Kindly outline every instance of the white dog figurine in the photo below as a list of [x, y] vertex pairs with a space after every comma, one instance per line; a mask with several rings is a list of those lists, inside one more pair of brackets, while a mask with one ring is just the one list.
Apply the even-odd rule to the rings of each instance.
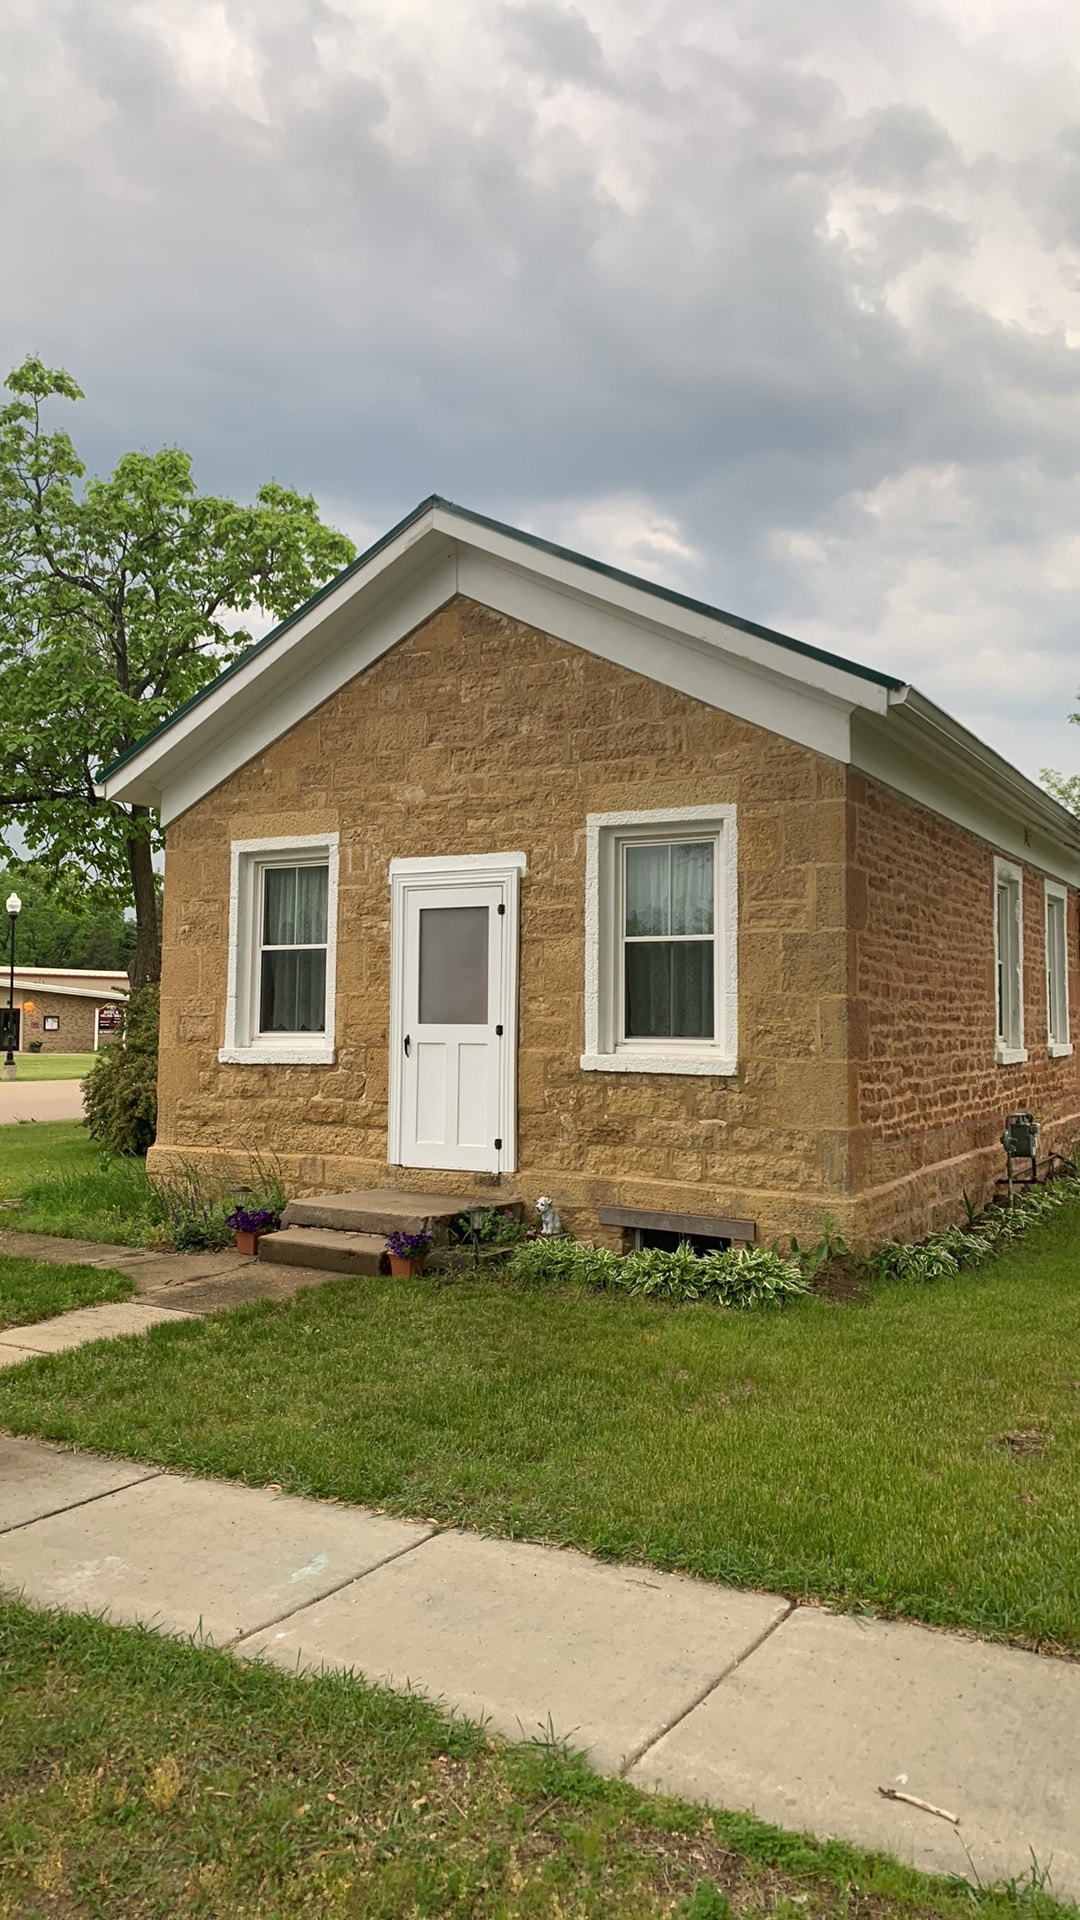
[[543, 1236], [558, 1236], [562, 1230], [560, 1217], [551, 1198], [546, 1196], [540, 1196], [536, 1203], [536, 1210], [540, 1216], [541, 1224], [541, 1232]]

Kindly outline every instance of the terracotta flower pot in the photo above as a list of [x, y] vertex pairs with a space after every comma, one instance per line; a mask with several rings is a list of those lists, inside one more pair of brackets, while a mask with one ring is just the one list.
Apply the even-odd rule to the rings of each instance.
[[235, 1237], [236, 1250], [240, 1255], [253, 1256], [257, 1254], [258, 1244], [260, 1237], [258, 1233], [235, 1230]]
[[416, 1259], [410, 1256], [389, 1253], [388, 1257], [391, 1275], [398, 1277], [411, 1277], [421, 1274], [424, 1269], [424, 1258]]

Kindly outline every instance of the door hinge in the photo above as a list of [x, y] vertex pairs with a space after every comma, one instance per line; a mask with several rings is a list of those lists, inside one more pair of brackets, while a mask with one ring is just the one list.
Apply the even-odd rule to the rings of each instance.
[[504, 915], [506, 911], [505, 903], [499, 902], [497, 909], [497, 913], [500, 915]]
[[501, 1151], [503, 1142], [501, 1138], [496, 1138], [494, 1141], [494, 1146], [497, 1151]]

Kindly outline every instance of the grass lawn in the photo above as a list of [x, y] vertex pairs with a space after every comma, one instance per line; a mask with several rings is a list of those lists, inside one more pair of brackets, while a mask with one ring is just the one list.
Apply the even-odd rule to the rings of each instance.
[[154, 1244], [162, 1238], [143, 1159], [106, 1154], [93, 1140], [82, 1121], [14, 1123], [0, 1126], [0, 1195], [18, 1199], [20, 1205], [0, 1210], [0, 1227], [126, 1245]]
[[58, 1266], [44, 1261], [0, 1256], [0, 1329], [31, 1324], [77, 1307], [129, 1298], [134, 1291], [133, 1283], [123, 1275], [82, 1265]]
[[78, 1054], [31, 1054], [23, 1051], [17, 1055], [17, 1080], [25, 1082], [34, 1082], [58, 1080], [81, 1080], [88, 1072], [95, 1058], [94, 1053]]
[[1037, 1646], [1080, 1647], [1080, 1212], [1070, 1206], [986, 1268], [931, 1287], [896, 1283], [857, 1307], [811, 1299], [781, 1314], [744, 1314], [559, 1291], [523, 1291], [498, 1278], [341, 1281], [295, 1298], [35, 1362], [0, 1378], [0, 1425], [192, 1470], [323, 1495], [509, 1535], [573, 1544], [598, 1554], [1014, 1638]]
[[30, 1183], [58, 1173], [88, 1172], [96, 1167], [101, 1156], [82, 1121], [14, 1122], [0, 1126], [0, 1196], [20, 1195]]
[[390, 1694], [347, 1677], [296, 1678], [142, 1631], [12, 1606], [0, 1608], [0, 1857], [4, 1864], [0, 1912], [17, 1920], [55, 1914], [148, 1920], [235, 1914], [246, 1920], [398, 1920], [398, 1916], [459, 1916], [467, 1920], [645, 1920], [666, 1914], [704, 1920], [770, 1915], [780, 1920], [905, 1916], [905, 1920], [1050, 1920], [1067, 1912], [1037, 1886], [981, 1890], [920, 1874], [883, 1856], [781, 1833], [746, 1816], [710, 1812], [597, 1778], [578, 1758], [542, 1745], [504, 1746], [470, 1724], [450, 1721], [418, 1696]]

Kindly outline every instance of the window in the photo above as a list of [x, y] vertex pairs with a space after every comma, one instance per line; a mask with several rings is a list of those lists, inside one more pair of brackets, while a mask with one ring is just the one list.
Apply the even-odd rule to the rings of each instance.
[[1023, 1011], [1022, 869], [1000, 859], [995, 859], [995, 901], [996, 1057], [998, 1064], [1013, 1064], [1028, 1059], [1024, 1044]]
[[731, 1074], [736, 1071], [736, 830], [733, 806], [589, 816], [587, 824], [586, 963], [586, 1034], [581, 1066], [588, 1070]]
[[635, 1040], [715, 1040], [715, 873], [717, 846], [714, 836], [698, 840], [622, 842], [622, 1005], [618, 1044]]
[[218, 1055], [223, 1062], [332, 1063], [334, 1056], [334, 990], [338, 843], [335, 835], [300, 839], [235, 842], [232, 851], [229, 970], [225, 1042]]
[[323, 862], [293, 866], [266, 865], [261, 868], [261, 904], [259, 1014], [258, 1029], [261, 1034], [325, 1032], [328, 866]]
[[1067, 909], [1067, 889], [1062, 885], [1048, 881], [1045, 885], [1045, 944], [1047, 979], [1047, 1016], [1048, 1052], [1058, 1058], [1072, 1053], [1069, 1037]]

